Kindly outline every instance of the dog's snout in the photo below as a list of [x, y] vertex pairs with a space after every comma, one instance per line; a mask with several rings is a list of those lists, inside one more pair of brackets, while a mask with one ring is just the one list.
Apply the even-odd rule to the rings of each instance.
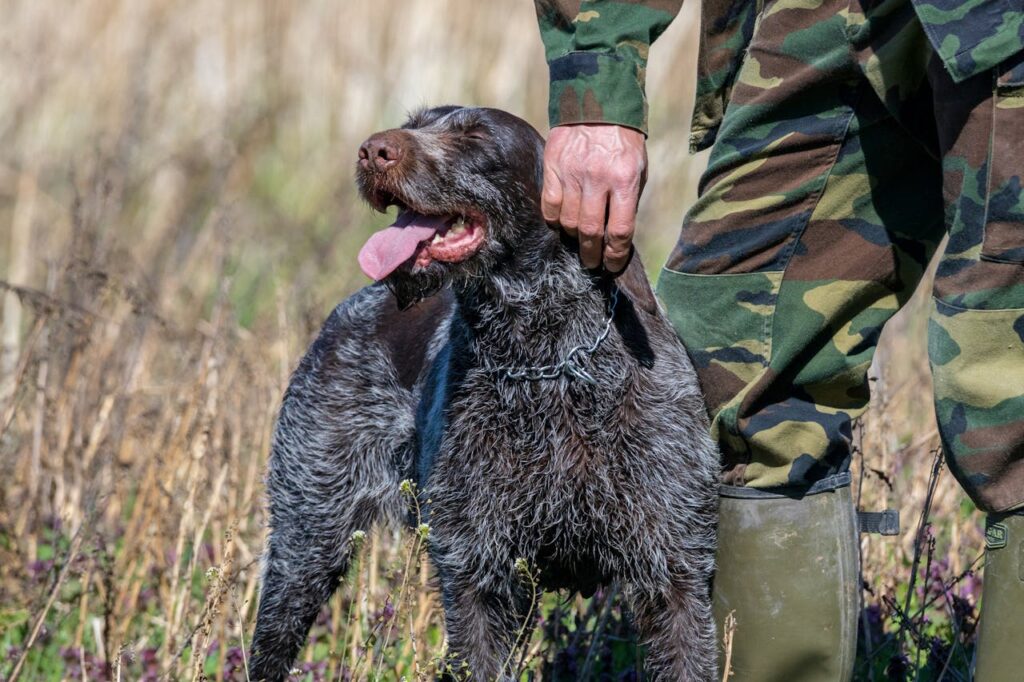
[[403, 142], [398, 135], [391, 131], [374, 134], [362, 144], [359, 150], [359, 164], [368, 170], [386, 170], [397, 164], [401, 159], [405, 151]]

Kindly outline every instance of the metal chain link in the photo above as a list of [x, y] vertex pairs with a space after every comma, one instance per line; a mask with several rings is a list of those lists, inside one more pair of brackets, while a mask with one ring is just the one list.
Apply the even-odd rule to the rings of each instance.
[[590, 345], [581, 344], [570, 349], [563, 359], [558, 363], [539, 366], [523, 366], [519, 367], [511, 366], [485, 367], [485, 371], [498, 374], [503, 374], [508, 378], [514, 380], [536, 381], [556, 379], [563, 375], [568, 377], [577, 378], [591, 385], [597, 385], [596, 380], [582, 366], [579, 361], [594, 354], [604, 340], [609, 336], [619, 295], [619, 290], [616, 286], [612, 291], [608, 308], [608, 313], [601, 332]]

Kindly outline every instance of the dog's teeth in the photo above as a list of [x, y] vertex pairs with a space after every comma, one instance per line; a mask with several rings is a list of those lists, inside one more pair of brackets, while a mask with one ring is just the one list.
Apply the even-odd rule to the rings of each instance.
[[443, 241], [443, 237], [439, 234], [435, 234], [433, 238], [431, 244], [435, 244], [439, 243]]
[[463, 223], [458, 223], [450, 229], [450, 234], [457, 235], [463, 233], [466, 229]]
[[465, 217], [461, 216], [457, 218], [457, 220], [453, 223], [453, 227], [459, 227], [464, 226], [465, 222]]

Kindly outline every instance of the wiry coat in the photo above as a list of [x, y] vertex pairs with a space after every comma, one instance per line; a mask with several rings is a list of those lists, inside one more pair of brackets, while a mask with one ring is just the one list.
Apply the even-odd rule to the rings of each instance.
[[[541, 587], [589, 590], [615, 579], [625, 583], [636, 625], [648, 648], [646, 668], [655, 679], [703, 682], [714, 678], [716, 655], [710, 601], [719, 456], [707, 432], [705, 409], [687, 355], [658, 307], [637, 257], [619, 278], [590, 274], [580, 266], [574, 245], [543, 224], [537, 205], [541, 139], [527, 124], [501, 111], [446, 108], [420, 113], [402, 130], [402, 142], [432, 158], [404, 169], [401, 181], [360, 177], [363, 193], [381, 209], [390, 201], [441, 214], [453, 206], [478, 210], [487, 217], [487, 245], [466, 264], [433, 263], [422, 273], [403, 272], [355, 294], [334, 311], [294, 375], [279, 416], [268, 475], [271, 523], [251, 669], [253, 679], [283, 680], [317, 613], [347, 570], [352, 534], [380, 523], [396, 523], [407, 513], [398, 488], [404, 478], [415, 478], [430, 528], [429, 550], [443, 593], [451, 658], [467, 663], [475, 680], [512, 679], [506, 664], [533, 597], [515, 566], [520, 558], [539, 574]], [[580, 373], [539, 380], [515, 379], [505, 370], [554, 364], [576, 347], [592, 345], [609, 321], [609, 332], [592, 354], [577, 354]], [[485, 127], [495, 152], [486, 164], [452, 141], [471, 125]], [[446, 284], [451, 287], [406, 309], [400, 308]], [[459, 152], [447, 160], [439, 149], [455, 148]], [[416, 179], [427, 171], [434, 185]]]

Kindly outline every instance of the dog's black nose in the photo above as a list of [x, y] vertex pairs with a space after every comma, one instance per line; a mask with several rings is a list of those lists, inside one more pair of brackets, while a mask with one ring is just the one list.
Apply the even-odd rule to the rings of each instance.
[[363, 143], [359, 150], [359, 162], [362, 167], [368, 169], [386, 170], [398, 163], [404, 153], [403, 146], [397, 136], [390, 131], [374, 134]]

